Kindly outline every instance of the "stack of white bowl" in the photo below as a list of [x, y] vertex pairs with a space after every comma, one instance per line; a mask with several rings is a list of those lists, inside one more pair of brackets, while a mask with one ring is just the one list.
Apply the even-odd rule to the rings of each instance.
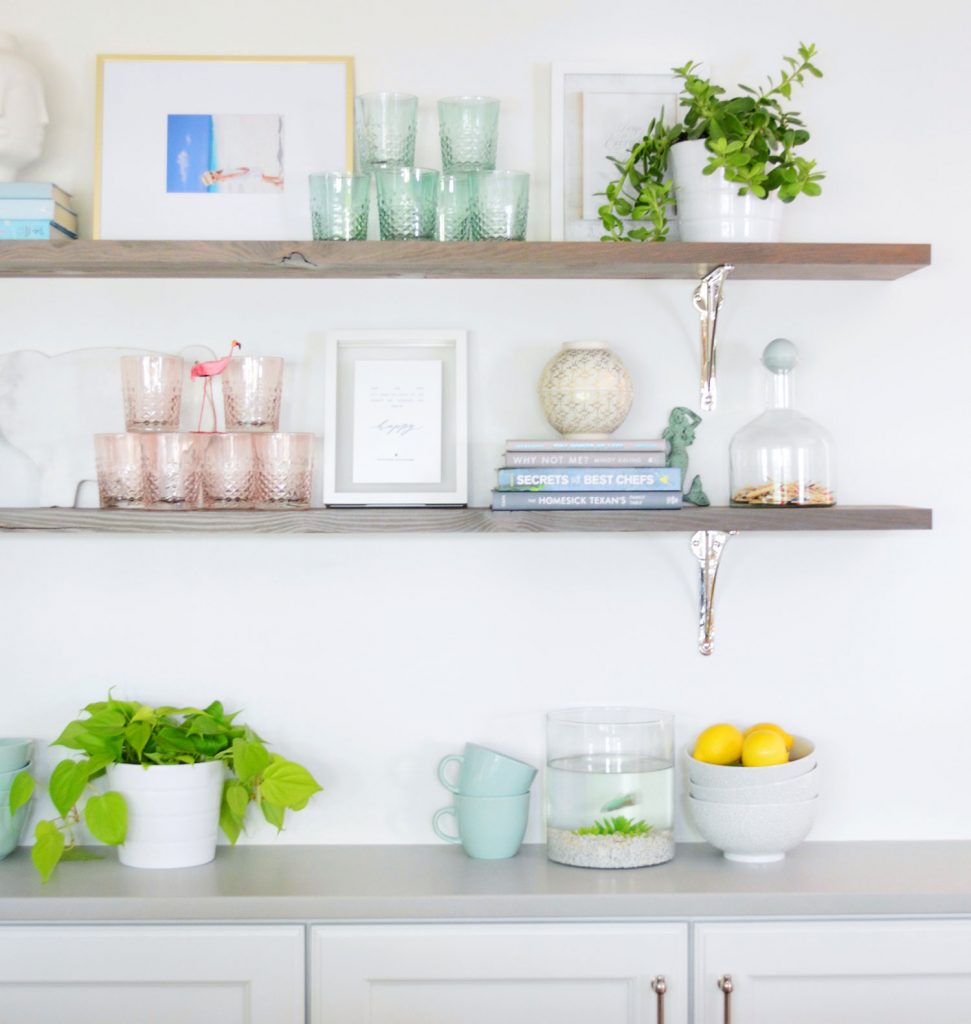
[[803, 841], [812, 827], [818, 795], [818, 773], [814, 744], [805, 738], [795, 736], [787, 763], [760, 767], [709, 764], [692, 757], [693, 744], [684, 749], [688, 771], [688, 806], [699, 833], [730, 860], [757, 863], [782, 860], [787, 852]]

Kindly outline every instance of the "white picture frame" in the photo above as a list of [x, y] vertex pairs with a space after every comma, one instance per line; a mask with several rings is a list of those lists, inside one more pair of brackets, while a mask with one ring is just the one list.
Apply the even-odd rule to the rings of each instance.
[[103, 54], [98, 56], [94, 237], [108, 239], [216, 240], [303, 240], [311, 238], [308, 175], [316, 171], [353, 168], [353, 58], [341, 56], [231, 57]]
[[[328, 331], [325, 335], [325, 367], [324, 504], [332, 506], [466, 506], [468, 501], [467, 333], [463, 330], [433, 329], [424, 330], [350, 329]], [[387, 441], [392, 437], [401, 444], [388, 447]]]
[[[550, 232], [553, 241], [598, 241], [605, 233], [595, 209], [606, 200], [595, 196], [616, 175], [607, 156], [623, 157], [633, 142], [641, 137], [649, 122], [663, 107], [666, 124], [677, 118], [680, 80], [670, 72], [654, 73], [600, 64], [575, 64], [553, 63], [551, 70], [551, 113]], [[599, 168], [598, 177], [589, 181], [591, 168]], [[597, 101], [584, 108], [584, 96]]]

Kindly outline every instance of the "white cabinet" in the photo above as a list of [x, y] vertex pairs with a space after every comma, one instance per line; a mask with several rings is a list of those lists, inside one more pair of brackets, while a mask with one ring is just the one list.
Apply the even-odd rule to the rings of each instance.
[[870, 921], [712, 923], [695, 926], [695, 1001], [697, 1024], [724, 1024], [725, 997], [717, 982], [726, 975], [732, 978], [731, 1024], [764, 1024], [775, 1021], [798, 1024], [844, 1021], [856, 1024], [911, 1024], [920, 1020], [943, 1024], [966, 1024], [971, 1018], [971, 922], [938, 920], [884, 920]]
[[658, 998], [651, 983], [660, 976], [666, 980], [664, 1024], [687, 1024], [688, 928], [686, 924], [504, 924], [478, 923], [321, 926], [312, 929], [310, 1004], [312, 1024], [589, 1024], [593, 1021], [629, 1024], [657, 1024]]
[[166, 1024], [257, 1024], [303, 1024], [305, 1018], [304, 927], [298, 926], [237, 925], [233, 926], [174, 925], [170, 926], [7, 926], [0, 927], [0, 1020], [5, 1024]]

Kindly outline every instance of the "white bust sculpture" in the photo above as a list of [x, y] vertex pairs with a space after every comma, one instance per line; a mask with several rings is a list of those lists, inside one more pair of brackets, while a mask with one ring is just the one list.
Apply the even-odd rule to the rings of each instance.
[[36, 68], [21, 55], [16, 39], [11, 35], [0, 32], [0, 182], [14, 181], [22, 168], [38, 159], [42, 151], [46, 125], [49, 121], [41, 78]]

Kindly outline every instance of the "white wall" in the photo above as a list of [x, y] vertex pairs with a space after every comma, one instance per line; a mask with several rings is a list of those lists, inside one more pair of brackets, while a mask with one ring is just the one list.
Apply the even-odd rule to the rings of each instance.
[[[702, 426], [691, 460], [716, 504], [727, 501], [727, 441], [762, 406], [757, 356], [768, 339], [787, 335], [802, 346], [801, 404], [838, 438], [841, 502], [933, 505], [933, 533], [743, 535], [729, 543], [719, 584], [716, 655], [696, 654], [696, 570], [684, 536], [196, 537], [2, 536], [0, 611], [4, 705], [0, 733], [47, 738], [106, 687], [153, 702], [203, 702], [221, 696], [287, 754], [312, 766], [327, 791], [293, 821], [280, 842], [431, 842], [430, 813], [447, 802], [433, 775], [438, 757], [474, 739], [541, 762], [545, 709], [590, 702], [647, 704], [675, 710], [683, 741], [711, 721], [774, 719], [818, 741], [825, 788], [814, 839], [971, 838], [967, 736], [971, 704], [967, 658], [968, 355], [964, 242], [969, 225], [965, 183], [970, 159], [964, 75], [971, 14], [952, 0], [862, 2], [698, 0], [686, 16], [675, 3], [493, 0], [489, 4], [219, 0], [4, 1], [0, 28], [14, 33], [45, 75], [52, 120], [45, 157], [29, 173], [75, 192], [86, 232], [90, 231], [96, 53], [353, 54], [358, 90], [411, 90], [423, 97], [418, 161], [437, 163], [434, 100], [459, 91], [501, 96], [500, 165], [533, 172], [530, 237], [548, 238], [549, 62], [604, 61], [656, 71], [691, 58], [710, 60], [725, 83], [757, 81], [802, 39], [816, 41], [825, 78], [797, 96], [827, 178], [824, 197], [788, 208], [787, 240], [932, 242], [934, 266], [896, 283], [729, 283], [720, 361], [721, 406]], [[128, 344], [174, 348], [200, 341], [220, 350], [231, 337], [306, 367], [307, 403], [290, 403], [289, 428], [322, 430], [319, 345], [327, 327], [466, 327], [470, 333], [473, 502], [484, 505], [504, 438], [544, 430], [534, 390], [541, 366], [564, 339], [608, 338], [634, 374], [638, 396], [624, 433], [654, 435], [674, 405], [695, 403], [698, 370], [690, 282], [522, 282], [1, 281], [3, 346], [56, 352], [89, 345]], [[541, 801], [537, 793], [529, 836], [540, 838]]]

